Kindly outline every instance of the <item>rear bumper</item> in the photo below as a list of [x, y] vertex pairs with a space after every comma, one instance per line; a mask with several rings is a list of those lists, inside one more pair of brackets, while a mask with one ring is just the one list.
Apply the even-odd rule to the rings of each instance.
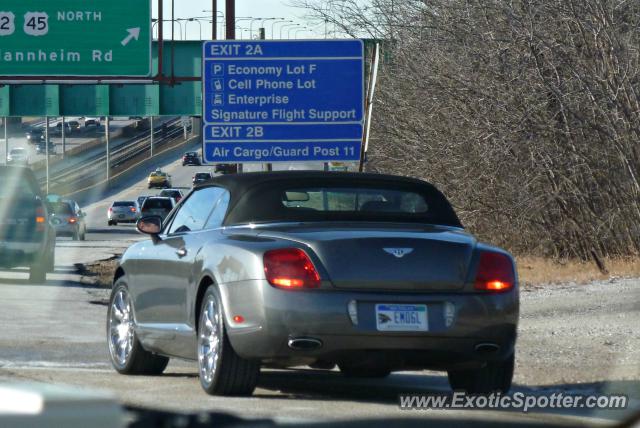
[[42, 242], [22, 242], [0, 241], [0, 268], [10, 268], [22, 266], [30, 266], [40, 259], [44, 253], [45, 247]]
[[[125, 223], [130, 222], [132, 223], [137, 221], [138, 220], [138, 216], [134, 214], [133, 215], [129, 214], [122, 214], [114, 213], [108, 215], [108, 220], [111, 221], [120, 222]], [[121, 214], [124, 217], [120, 218]]]
[[74, 234], [79, 230], [79, 226], [76, 222], [76, 224], [65, 224], [57, 225], [55, 226], [56, 234], [57, 236], [70, 235]]
[[[514, 352], [518, 314], [518, 300], [517, 291], [494, 295], [430, 293], [377, 293], [333, 290], [289, 291], [276, 289], [264, 281], [245, 281], [220, 286], [226, 311], [225, 316], [231, 343], [238, 354], [246, 358], [252, 358], [283, 365], [315, 360], [340, 361], [371, 359], [383, 359], [390, 367], [442, 369], [480, 366], [488, 361], [503, 360]], [[427, 304], [429, 332], [381, 332], [376, 329], [375, 303]], [[314, 349], [291, 349], [289, 341], [296, 338], [313, 338], [322, 344]], [[356, 301], [358, 316], [357, 324], [352, 323], [347, 306], [352, 299]], [[490, 351], [476, 349], [481, 344], [495, 345], [495, 349]], [[233, 321], [234, 315], [242, 315], [245, 320], [241, 325]]]

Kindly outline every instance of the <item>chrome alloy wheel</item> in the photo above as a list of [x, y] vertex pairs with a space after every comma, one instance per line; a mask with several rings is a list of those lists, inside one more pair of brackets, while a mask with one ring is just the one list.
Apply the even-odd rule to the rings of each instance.
[[134, 344], [134, 325], [130, 299], [128, 292], [125, 288], [121, 288], [112, 300], [110, 308], [109, 325], [109, 348], [112, 359], [118, 366], [123, 367], [127, 364], [130, 355]]
[[209, 385], [213, 382], [218, 366], [221, 350], [222, 337], [220, 313], [218, 309], [218, 304], [214, 296], [208, 295], [200, 317], [198, 343], [198, 357], [200, 376], [204, 383]]

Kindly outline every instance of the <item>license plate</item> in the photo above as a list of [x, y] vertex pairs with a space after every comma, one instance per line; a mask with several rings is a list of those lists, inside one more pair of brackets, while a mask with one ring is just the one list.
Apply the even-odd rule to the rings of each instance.
[[392, 304], [376, 304], [376, 326], [378, 331], [428, 331], [428, 326], [427, 305]]
[[119, 215], [118, 217], [119, 219], [123, 219], [126, 217], [123, 215]]

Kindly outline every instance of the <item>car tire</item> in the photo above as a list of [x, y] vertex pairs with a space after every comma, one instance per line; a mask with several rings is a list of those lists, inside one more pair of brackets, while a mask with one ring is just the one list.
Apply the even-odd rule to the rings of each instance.
[[451, 388], [455, 391], [464, 391], [470, 394], [486, 394], [496, 392], [507, 393], [511, 387], [514, 369], [514, 355], [512, 355], [504, 361], [494, 362], [490, 362], [484, 367], [480, 369], [468, 370], [460, 370], [448, 371], [448, 377]]
[[109, 357], [113, 367], [118, 373], [128, 375], [161, 375], [169, 362], [169, 358], [151, 353], [143, 348], [138, 339], [134, 329], [133, 308], [129, 293], [128, 287], [124, 279], [120, 278], [114, 284], [109, 302], [106, 323], [106, 332]]
[[248, 396], [252, 394], [256, 386], [259, 377], [260, 365], [258, 361], [244, 359], [237, 355], [230, 343], [224, 324], [224, 315], [220, 295], [216, 286], [212, 285], [206, 290], [201, 303], [198, 326], [197, 349], [199, 376], [202, 388], [210, 395], [219, 395]]
[[341, 372], [345, 377], [354, 378], [382, 378], [387, 377], [391, 373], [390, 369], [384, 366], [371, 366], [361, 365], [341, 364], [337, 364]]
[[115, 226], [119, 225], [118, 224], [118, 222], [116, 221], [112, 221], [112, 225]]

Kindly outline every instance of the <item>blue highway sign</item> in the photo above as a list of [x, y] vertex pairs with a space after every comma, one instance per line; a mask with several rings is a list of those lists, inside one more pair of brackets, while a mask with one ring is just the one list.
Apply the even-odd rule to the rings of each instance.
[[363, 131], [364, 109], [364, 50], [362, 40], [260, 41], [232, 41], [207, 41], [203, 45], [203, 156], [206, 163], [283, 162], [292, 161], [359, 161]]

